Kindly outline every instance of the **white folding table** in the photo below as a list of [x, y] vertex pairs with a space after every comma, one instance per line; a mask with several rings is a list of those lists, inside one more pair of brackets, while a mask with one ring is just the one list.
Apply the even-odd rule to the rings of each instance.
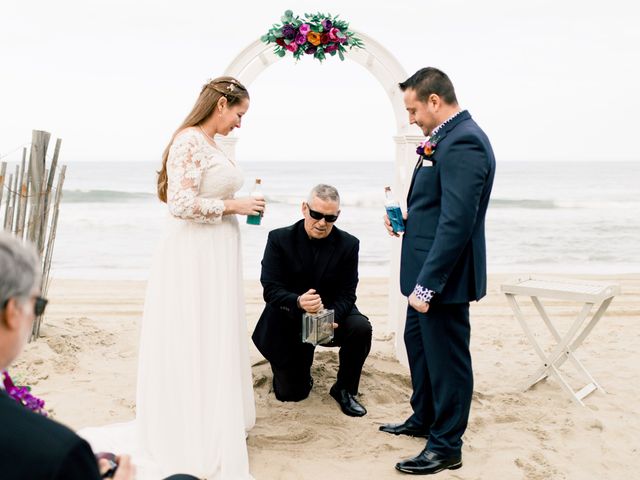
[[[538, 369], [522, 384], [524, 392], [550, 375], [556, 378], [565, 391], [579, 404], [584, 406], [582, 399], [597, 389], [606, 393], [576, 357], [575, 352], [589, 334], [608, 308], [615, 295], [620, 294], [620, 285], [613, 283], [598, 283], [580, 280], [528, 276], [502, 284], [501, 289], [528, 339], [542, 362]], [[556, 341], [548, 354], [541, 347], [528, 324], [516, 299], [516, 295], [529, 296], [543, 321]], [[541, 302], [541, 298], [557, 299], [582, 304], [581, 310], [567, 331], [562, 335], [554, 325]], [[588, 381], [587, 385], [577, 391], [572, 388], [559, 370], [567, 359]], [[591, 319], [587, 320], [590, 312], [594, 306], [598, 307]]]

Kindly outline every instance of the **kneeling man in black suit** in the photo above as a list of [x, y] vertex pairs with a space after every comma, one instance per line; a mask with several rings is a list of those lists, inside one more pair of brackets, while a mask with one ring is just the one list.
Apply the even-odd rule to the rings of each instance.
[[339, 357], [340, 363], [336, 381], [329, 393], [338, 403], [345, 414], [351, 416], [364, 416], [367, 410], [356, 400], [362, 368], [371, 346], [372, 328], [367, 317], [360, 313], [355, 304], [358, 279], [358, 262], [359, 240], [334, 226], [340, 212], [340, 198], [336, 189], [328, 185], [318, 185], [311, 190], [307, 201], [302, 204], [303, 219], [293, 225], [270, 231], [262, 262], [261, 282], [264, 290], [263, 294], [266, 304], [252, 337], [256, 346], [270, 363], [273, 373], [273, 388], [276, 398], [281, 401], [299, 401], [307, 398], [313, 385], [313, 380], [310, 373], [315, 346], [301, 341], [302, 316], [304, 312], [315, 313], [324, 308], [334, 310], [336, 327], [333, 341], [325, 346], [340, 346]]

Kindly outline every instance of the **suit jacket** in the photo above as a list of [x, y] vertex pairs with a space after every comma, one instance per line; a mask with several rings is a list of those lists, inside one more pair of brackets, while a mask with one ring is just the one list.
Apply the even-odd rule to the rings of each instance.
[[0, 479], [7, 480], [97, 480], [101, 479], [96, 460], [88, 443], [66, 427], [41, 415], [33, 413], [8, 396], [5, 391], [0, 391]]
[[328, 242], [320, 250], [315, 265], [311, 244], [304, 228], [304, 219], [292, 225], [271, 231], [268, 237], [262, 262], [261, 281], [263, 288], [263, 296], [266, 304], [252, 336], [254, 343], [267, 360], [276, 365], [284, 365], [293, 358], [301, 342], [301, 320], [303, 312], [297, 305], [297, 298], [312, 287], [320, 295], [326, 309], [335, 309], [335, 321], [339, 324], [348, 314], [359, 313], [355, 305], [358, 280], [358, 262], [359, 240], [334, 226], [329, 236], [323, 241]]
[[419, 166], [414, 172], [407, 199], [408, 217], [402, 243], [401, 270], [401, 290], [404, 295], [409, 296], [417, 284], [437, 292], [436, 300], [445, 303], [462, 303], [480, 299], [486, 294], [486, 270], [485, 217], [495, 173], [495, 159], [489, 140], [467, 111], [463, 111], [442, 127], [435, 135], [438, 140], [432, 159], [434, 166]]

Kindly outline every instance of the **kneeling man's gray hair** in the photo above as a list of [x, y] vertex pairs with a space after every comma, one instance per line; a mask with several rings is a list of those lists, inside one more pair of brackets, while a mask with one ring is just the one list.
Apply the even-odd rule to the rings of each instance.
[[330, 185], [322, 184], [317, 184], [311, 191], [308, 198], [308, 204], [312, 201], [315, 196], [325, 201], [332, 201], [340, 203], [340, 197], [338, 192], [336, 188]]

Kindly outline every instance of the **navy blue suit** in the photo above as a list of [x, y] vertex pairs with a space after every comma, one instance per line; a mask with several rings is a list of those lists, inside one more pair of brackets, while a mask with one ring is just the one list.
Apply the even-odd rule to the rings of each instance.
[[461, 451], [461, 438], [467, 425], [473, 387], [473, 378], [469, 345], [470, 332], [469, 317], [469, 302], [478, 300], [486, 294], [485, 217], [495, 173], [495, 160], [489, 140], [467, 111], [463, 111], [440, 128], [432, 138], [438, 140], [430, 164], [419, 161], [413, 176], [407, 199], [408, 215], [402, 246], [400, 281], [402, 294], [409, 296], [417, 285], [436, 292], [427, 314], [421, 314], [409, 306], [404, 336], [411, 371], [413, 390], [411, 401], [413, 410], [412, 421], [430, 431], [428, 449], [445, 456], [458, 456]]

